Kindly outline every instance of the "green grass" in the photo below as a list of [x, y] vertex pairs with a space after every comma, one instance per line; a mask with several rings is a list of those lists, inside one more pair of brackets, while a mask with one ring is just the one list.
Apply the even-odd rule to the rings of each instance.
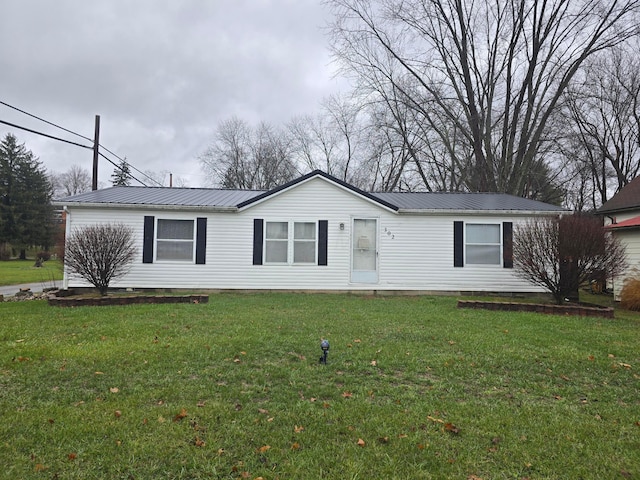
[[63, 277], [61, 262], [57, 260], [51, 260], [44, 262], [43, 266], [39, 268], [34, 267], [35, 260], [11, 260], [7, 261], [0, 261], [0, 286], [30, 283], [41, 283], [46, 286], [51, 285], [54, 280], [61, 280]]
[[[54, 308], [41, 301], [0, 304], [0, 478], [25, 479], [346, 479], [611, 479], [640, 478], [640, 316], [621, 311], [614, 320], [458, 309], [454, 297], [364, 297], [341, 295], [268, 294], [243, 295], [221, 294], [211, 296], [209, 304], [66, 308]], [[322, 336], [331, 342], [328, 365], [318, 364]]]

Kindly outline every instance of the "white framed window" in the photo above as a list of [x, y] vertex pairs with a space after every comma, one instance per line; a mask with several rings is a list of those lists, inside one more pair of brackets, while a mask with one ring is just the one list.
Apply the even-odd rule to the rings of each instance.
[[194, 238], [195, 229], [193, 220], [157, 219], [156, 250], [156, 260], [177, 261], [193, 261], [194, 255], [194, 247], [195, 243]]
[[265, 243], [265, 263], [288, 263], [288, 222], [266, 222]]
[[265, 231], [265, 263], [270, 264], [315, 264], [317, 261], [317, 222], [296, 222], [292, 221], [286, 222], [275, 222], [267, 221]]
[[474, 224], [466, 223], [465, 240], [466, 264], [473, 265], [501, 265], [501, 228], [500, 224]]

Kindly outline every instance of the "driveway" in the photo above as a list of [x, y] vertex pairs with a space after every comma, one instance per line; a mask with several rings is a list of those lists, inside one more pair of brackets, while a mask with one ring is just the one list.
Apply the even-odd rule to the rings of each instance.
[[57, 281], [51, 281], [35, 283], [25, 284], [6, 286], [0, 286], [0, 294], [6, 297], [15, 295], [17, 293], [23, 288], [29, 288], [33, 292], [42, 292], [46, 288], [50, 288], [54, 287], [58, 288], [62, 286], [62, 281], [61, 280]]

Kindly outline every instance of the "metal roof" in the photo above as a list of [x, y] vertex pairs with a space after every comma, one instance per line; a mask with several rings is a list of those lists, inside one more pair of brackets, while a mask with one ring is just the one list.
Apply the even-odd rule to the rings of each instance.
[[542, 212], [563, 212], [564, 208], [537, 201], [500, 193], [458, 193], [408, 192], [370, 193], [358, 189], [321, 171], [314, 171], [282, 186], [267, 191], [261, 190], [242, 190], [195, 188], [144, 187], [121, 186], [92, 191], [54, 201], [58, 205], [103, 205], [171, 207], [177, 208], [182, 207], [236, 209], [246, 207], [299, 184], [315, 176], [320, 176], [395, 211], [419, 212], [444, 211], [501, 211]]
[[501, 193], [455, 193], [433, 192], [390, 192], [386, 193], [373, 193], [372, 195], [396, 206], [401, 210], [438, 210], [471, 211], [565, 211], [562, 207], [557, 206], [538, 201]]
[[56, 200], [55, 203], [64, 205], [81, 204], [142, 205], [200, 207], [235, 207], [240, 203], [264, 193], [263, 191], [195, 188], [141, 187], [134, 186], [119, 186], [84, 193]]
[[624, 221], [607, 225], [605, 228], [613, 230], [617, 229], [636, 228], [640, 228], [640, 215], [635, 217], [631, 218]]

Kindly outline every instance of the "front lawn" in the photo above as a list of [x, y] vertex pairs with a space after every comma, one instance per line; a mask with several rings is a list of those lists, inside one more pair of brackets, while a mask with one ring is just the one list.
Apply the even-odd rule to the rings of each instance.
[[34, 267], [35, 260], [10, 260], [6, 261], [0, 261], [0, 286], [13, 285], [31, 283], [40, 283], [44, 286], [52, 286], [55, 280], [62, 280], [63, 276], [62, 263], [58, 260], [51, 260], [44, 262], [43, 267]]
[[[640, 315], [617, 311], [615, 320], [457, 309], [454, 297], [372, 297], [368, 296], [283, 294], [221, 294], [211, 296], [208, 304], [139, 305], [106, 307], [52, 308], [42, 301], [0, 304], [0, 478], [87, 479], [472, 479], [640, 479]], [[329, 364], [319, 365], [321, 337], [330, 340]]]

